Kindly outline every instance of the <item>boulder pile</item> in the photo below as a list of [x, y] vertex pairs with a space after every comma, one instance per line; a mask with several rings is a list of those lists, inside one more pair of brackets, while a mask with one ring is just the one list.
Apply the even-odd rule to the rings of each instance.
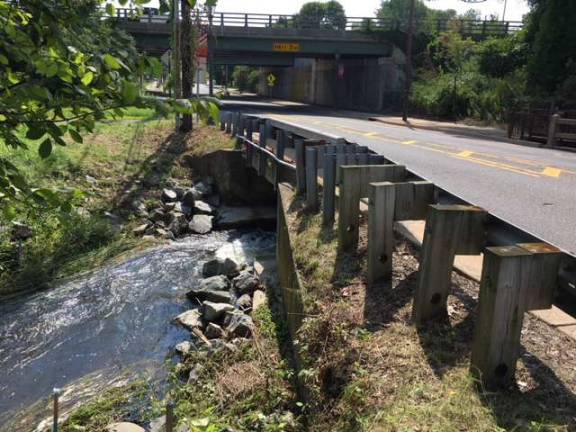
[[[215, 340], [232, 341], [239, 338], [251, 338], [253, 326], [251, 312], [265, 301], [265, 295], [260, 279], [253, 266], [241, 266], [232, 259], [216, 258], [205, 263], [202, 270], [203, 278], [198, 286], [188, 292], [187, 296], [196, 307], [186, 311], [174, 318], [176, 322], [191, 331], [195, 338], [209, 346]], [[191, 347], [184, 342], [175, 347], [178, 354], [185, 355]]]
[[206, 178], [201, 181], [195, 182], [193, 186], [187, 188], [176, 185], [162, 190], [159, 204], [150, 209], [143, 203], [137, 203], [136, 208], [137, 214], [143, 219], [141, 225], [134, 228], [133, 233], [138, 236], [148, 236], [169, 239], [174, 239], [189, 234], [206, 234], [212, 231], [214, 218], [220, 203], [219, 197], [216, 193], [213, 178]]

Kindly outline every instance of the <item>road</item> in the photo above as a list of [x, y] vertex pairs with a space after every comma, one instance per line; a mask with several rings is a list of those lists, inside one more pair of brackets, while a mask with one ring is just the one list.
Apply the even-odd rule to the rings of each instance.
[[227, 101], [227, 105], [231, 108], [268, 115], [279, 120], [285, 120], [345, 138], [350, 141], [366, 146], [396, 163], [405, 165], [413, 172], [471, 203], [484, 208], [494, 215], [561, 249], [576, 257], [576, 153], [531, 147], [497, 141], [492, 138], [463, 136], [460, 132], [451, 133], [422, 130], [385, 124], [352, 117], [348, 114], [309, 106], [296, 106], [236, 101]]

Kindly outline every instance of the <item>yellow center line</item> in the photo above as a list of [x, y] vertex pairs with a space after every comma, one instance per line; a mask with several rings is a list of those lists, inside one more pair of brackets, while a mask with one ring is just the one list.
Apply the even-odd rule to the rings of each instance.
[[460, 157], [456, 154], [453, 154], [453, 157], [465, 161], [467, 161], [490, 167], [508, 171], [516, 173], [533, 177], [541, 177], [536, 173], [531, 171], [525, 170], [508, 165], [480, 159], [468, 157]]
[[459, 153], [458, 152], [457, 156], [463, 158], [467, 158], [473, 155], [475, 153], [471, 151], [463, 151]]

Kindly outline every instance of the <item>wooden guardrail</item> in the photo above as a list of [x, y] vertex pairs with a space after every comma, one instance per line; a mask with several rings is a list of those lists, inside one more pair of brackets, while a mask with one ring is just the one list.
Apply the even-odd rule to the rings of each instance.
[[[306, 205], [311, 212], [323, 211], [323, 224], [330, 228], [335, 222], [335, 199], [338, 194], [337, 238], [340, 253], [356, 252], [358, 244], [359, 213], [364, 197], [368, 197], [368, 227], [367, 282], [384, 290], [391, 289], [394, 238], [393, 223], [399, 220], [425, 220], [426, 227], [420, 257], [419, 278], [413, 301], [413, 320], [416, 325], [423, 325], [431, 319], [447, 316], [447, 304], [455, 255], [484, 255], [477, 316], [469, 370], [487, 388], [506, 386], [513, 379], [519, 354], [521, 331], [524, 313], [533, 310], [550, 308], [558, 281], [561, 260], [565, 255], [559, 250], [543, 242], [489, 245], [489, 214], [484, 209], [465, 204], [442, 204], [438, 202], [438, 189], [431, 183], [415, 177], [403, 166], [393, 164], [355, 144], [306, 139], [286, 133], [277, 122], [273, 128], [266, 119], [243, 116], [238, 113], [222, 113], [221, 129], [235, 133], [240, 144], [244, 143], [247, 163], [275, 184], [286, 181], [282, 169], [290, 170], [294, 175], [290, 181], [305, 198]], [[252, 132], [259, 129], [258, 143], [254, 142]], [[284, 160], [288, 151], [292, 154], [290, 161]]]
[[[562, 118], [559, 114], [555, 114], [550, 117], [547, 145], [547, 146], [552, 147], [557, 146], [559, 141], [563, 142], [567, 142], [576, 143], [576, 119], [572, 119]], [[566, 132], [562, 131], [562, 126], [568, 126], [574, 132]]]

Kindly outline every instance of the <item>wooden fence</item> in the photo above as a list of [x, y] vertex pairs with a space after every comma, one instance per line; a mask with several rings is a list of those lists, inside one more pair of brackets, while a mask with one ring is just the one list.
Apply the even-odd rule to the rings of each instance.
[[[359, 216], [362, 209], [368, 212], [367, 281], [381, 289], [391, 289], [394, 244], [393, 225], [396, 220], [426, 220], [426, 226], [420, 258], [418, 285], [413, 297], [413, 320], [416, 325], [425, 325], [429, 320], [447, 316], [447, 300], [451, 287], [451, 276], [455, 255], [484, 255], [477, 317], [470, 364], [471, 373], [487, 388], [503, 387], [513, 380], [520, 347], [520, 335], [524, 313], [531, 310], [551, 308], [563, 252], [545, 243], [539, 242], [487, 246], [489, 233], [488, 223], [490, 215], [483, 209], [465, 204], [446, 204], [438, 202], [438, 187], [413, 175], [404, 166], [392, 164], [383, 157], [355, 144], [315, 139], [295, 135], [282, 129], [280, 124], [235, 113], [222, 113], [221, 129], [236, 134], [239, 147], [244, 146], [247, 163], [275, 184], [286, 181], [294, 184], [311, 212], [322, 212], [324, 226], [336, 228], [340, 253], [355, 252], [358, 245]], [[254, 140], [254, 130], [259, 130], [258, 141]]]

